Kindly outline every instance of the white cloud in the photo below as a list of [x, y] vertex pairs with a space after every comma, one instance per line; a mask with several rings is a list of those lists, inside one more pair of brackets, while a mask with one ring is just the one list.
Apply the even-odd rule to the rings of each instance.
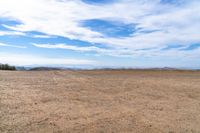
[[42, 48], [57, 49], [64, 49], [76, 51], [85, 52], [93, 52], [91, 51], [100, 52], [104, 52], [107, 50], [105, 49], [100, 48], [93, 46], [83, 47], [73, 46], [75, 45], [60, 44], [53, 44], [55, 45], [47, 44], [34, 44], [32, 45], [38, 47]]
[[14, 35], [17, 36], [25, 36], [25, 33], [21, 32], [13, 31], [0, 31], [0, 36]]
[[[171, 54], [168, 52], [158, 51], [170, 44], [179, 44], [187, 46], [193, 43], [200, 42], [200, 31], [199, 33], [200, 25], [200, 2], [197, 0], [192, 0], [183, 4], [178, 6], [173, 4], [160, 4], [160, 0], [122, 0], [115, 3], [102, 5], [90, 5], [78, 0], [22, 0], [12, 1], [14, 0], [0, 0], [0, 17], [4, 17], [16, 20], [22, 23], [22, 24], [15, 26], [8, 26], [6, 27], [20, 32], [35, 31], [44, 33], [48, 35], [53, 35], [65, 37], [72, 39], [76, 39], [84, 41], [106, 45], [113, 48], [113, 50], [103, 50], [101, 53], [116, 55], [128, 55], [132, 56], [136, 53], [141, 54], [153, 55], [156, 53], [150, 53], [156, 51], [160, 54]], [[93, 31], [88, 28], [80, 26], [80, 21], [88, 19], [102, 19], [118, 21], [125, 23], [135, 23], [145, 31], [157, 30], [157, 31], [150, 33], [139, 32], [130, 37], [118, 38], [108, 37], [101, 33]], [[54, 47], [82, 51], [102, 51], [97, 47], [80, 48], [75, 46], [63, 46], [59, 44]], [[154, 51], [150, 50], [136, 52], [137, 49], [146, 49], [148, 48], [156, 48]], [[180, 53], [184, 53], [181, 50]], [[129, 50], [124, 50], [125, 48]], [[185, 52], [186, 56], [187, 52]]]
[[0, 53], [0, 62], [3, 63], [7, 63], [13, 65], [19, 66], [36, 65], [46, 65], [44, 66], [51, 65], [83, 65], [91, 65], [98, 64], [98, 62], [91, 60], [78, 59], [62, 58], [55, 58], [45, 57], [30, 55], [16, 54], [4, 53]]
[[34, 35], [31, 37], [36, 38], [52, 38], [52, 36], [46, 35]]
[[189, 60], [193, 59], [195, 60], [199, 60], [200, 54], [200, 48], [195, 49], [186, 51], [182, 49], [187, 48], [186, 46], [179, 48], [167, 50], [168, 51], [160, 50], [163, 48], [159, 48], [145, 49], [138, 49], [134, 50], [130, 49], [114, 48], [116, 49], [101, 48], [93, 46], [87, 46], [81, 47], [72, 45], [62, 44], [33, 44], [33, 46], [41, 48], [56, 49], [63, 49], [76, 51], [81, 52], [96, 52], [98, 56], [99, 55], [106, 55], [118, 57], [142, 57], [140, 56], [147, 57], [157, 57], [165, 59], [165, 58], [180, 59], [184, 58], [185, 59]]
[[27, 48], [25, 46], [13, 45], [6, 44], [4, 43], [0, 43], [0, 47], [3, 46], [4, 47], [8, 47], [21, 48]]
[[41, 48], [56, 49], [63, 49], [76, 51], [81, 52], [96, 52], [98, 56], [103, 55], [115, 56], [116, 57], [121, 56], [119, 57], [123, 56], [126, 57], [134, 54], [134, 51], [126, 50], [115, 48], [116, 49], [101, 48], [94, 46], [87, 46], [81, 47], [72, 45], [62, 44], [53, 44], [55, 45], [49, 44], [33, 44], [33, 46]]

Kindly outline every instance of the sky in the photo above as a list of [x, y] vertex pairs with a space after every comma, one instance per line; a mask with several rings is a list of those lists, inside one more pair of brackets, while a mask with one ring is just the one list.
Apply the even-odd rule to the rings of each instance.
[[200, 68], [200, 0], [15, 0], [0, 0], [0, 63], [6, 63], [18, 66], [55, 66], [70, 67], [93, 68], [109, 67], [114, 68], [138, 68], [161, 67], [192, 68]]

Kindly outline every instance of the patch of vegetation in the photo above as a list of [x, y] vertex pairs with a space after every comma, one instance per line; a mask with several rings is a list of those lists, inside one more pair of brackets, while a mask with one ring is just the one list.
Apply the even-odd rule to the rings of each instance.
[[7, 64], [0, 64], [0, 70], [12, 70], [12, 71], [16, 70], [16, 67], [15, 66], [11, 66]]

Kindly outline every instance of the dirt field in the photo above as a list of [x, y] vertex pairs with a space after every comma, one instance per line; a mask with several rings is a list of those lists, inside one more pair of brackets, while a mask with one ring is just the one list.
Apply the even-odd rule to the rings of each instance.
[[49, 133], [53, 132], [58, 133], [112, 133], [163, 133], [200, 133], [200, 72], [180, 71], [121, 71], [116, 71], [35, 71], [19, 72], [0, 71], [0, 132], [31, 133]]

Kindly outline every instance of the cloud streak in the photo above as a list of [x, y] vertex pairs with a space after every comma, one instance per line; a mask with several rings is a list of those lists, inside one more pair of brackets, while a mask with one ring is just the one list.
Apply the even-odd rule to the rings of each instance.
[[53, 65], [66, 65], [64, 66], [71, 65], [91, 65], [98, 64], [98, 62], [91, 60], [78, 59], [66, 58], [54, 58], [38, 56], [32, 55], [14, 54], [4, 53], [0, 53], [0, 62], [3, 63], [7, 63], [13, 65], [20, 66], [37, 65], [46, 65], [44, 66]]
[[13, 31], [0, 31], [0, 36], [25, 36], [25, 33], [21, 32]]
[[181, 58], [187, 59], [187, 60], [192, 58], [197, 60], [200, 55], [200, 48], [192, 49], [188, 51], [183, 50], [187, 47], [184, 46], [179, 48], [173, 48], [166, 50], [162, 50], [163, 48], [142, 49], [136, 49], [134, 50], [128, 49], [114, 48], [116, 49], [101, 48], [93, 46], [86, 47], [81, 47], [72, 45], [62, 44], [31, 44], [34, 46], [40, 48], [54, 49], [58, 49], [71, 50], [79, 52], [94, 52], [100, 55], [107, 55], [117, 57], [142, 57], [140, 56], [147, 57], [155, 57], [164, 58], [168, 58], [183, 59]]
[[23, 48], [21, 49], [27, 48], [25, 46], [13, 45], [6, 44], [4, 43], [0, 43], [0, 48], [1, 46], [4, 47], [8, 47], [19, 48]]

